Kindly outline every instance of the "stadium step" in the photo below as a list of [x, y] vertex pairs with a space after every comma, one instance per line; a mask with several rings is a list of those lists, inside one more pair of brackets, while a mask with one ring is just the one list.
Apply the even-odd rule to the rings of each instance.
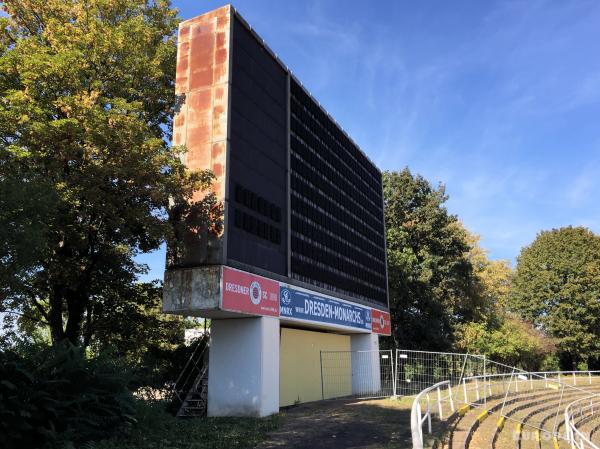
[[[556, 417], [556, 411], [560, 402], [559, 398], [556, 394], [548, 393], [545, 401], [539, 401], [529, 402], [508, 410], [506, 410], [507, 420], [510, 424], [506, 424], [498, 434], [494, 448], [499, 449], [517, 449], [546, 447], [556, 449], [557, 442], [559, 447], [563, 447], [560, 443], [560, 439], [555, 443], [546, 433], [538, 432], [539, 428], [546, 430], [552, 434], [554, 422], [551, 418]], [[564, 395], [562, 403], [566, 405], [567, 401], [575, 399], [586, 393], [570, 392]], [[562, 413], [559, 412], [559, 423], [563, 418]], [[532, 418], [538, 415], [540, 414], [539, 418], [534, 421]], [[598, 385], [594, 389], [598, 390]]]
[[[459, 411], [459, 416], [451, 435], [449, 446], [454, 449], [466, 447], [476, 430], [476, 427], [490, 424], [488, 420], [490, 411], [495, 412], [504, 400], [504, 396], [498, 395], [487, 399], [487, 403], [481, 402], [477, 403], [472, 407], [468, 405], [464, 406]], [[508, 397], [510, 403], [526, 400], [527, 395], [519, 395], [512, 393]], [[465, 412], [460, 413], [460, 411], [467, 407]]]
[[[563, 440], [554, 440], [551, 436], [559, 403], [565, 404], [590, 392], [600, 393], [600, 382], [593, 385], [581, 385], [582, 390], [566, 390], [561, 401], [556, 391], [542, 390], [533, 390], [509, 393], [502, 413], [505, 417], [500, 416], [504, 396], [498, 395], [488, 398], [485, 405], [481, 401], [468, 409], [462, 408], [449, 437], [448, 446], [452, 449], [479, 449], [484, 448], [507, 449], [562, 449], [568, 447]], [[583, 423], [589, 428], [588, 432], [594, 433], [594, 427], [599, 426], [595, 431], [596, 435], [600, 436], [600, 427], [595, 420], [590, 418]], [[562, 423], [564, 418], [560, 412], [557, 419]], [[542, 432], [547, 429], [548, 433]]]

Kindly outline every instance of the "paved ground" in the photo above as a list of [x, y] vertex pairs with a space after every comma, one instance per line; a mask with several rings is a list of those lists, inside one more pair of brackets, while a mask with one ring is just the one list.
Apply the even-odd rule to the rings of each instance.
[[269, 434], [268, 438], [255, 449], [273, 449], [278, 448], [301, 449], [352, 449], [365, 448], [408, 449], [412, 448], [410, 430], [410, 415], [411, 399], [396, 400], [383, 399], [364, 401], [349, 400], [325, 401], [291, 407], [282, 413], [281, 424], [277, 430]]

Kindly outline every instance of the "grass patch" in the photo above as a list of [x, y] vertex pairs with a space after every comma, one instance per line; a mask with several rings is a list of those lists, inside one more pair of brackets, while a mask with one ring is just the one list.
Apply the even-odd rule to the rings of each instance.
[[165, 409], [165, 405], [161, 403], [150, 404], [143, 401], [138, 401], [137, 425], [133, 426], [126, 434], [93, 443], [87, 447], [92, 449], [245, 449], [253, 447], [265, 438], [266, 433], [277, 428], [279, 424], [279, 416], [264, 418], [177, 418], [168, 413]]

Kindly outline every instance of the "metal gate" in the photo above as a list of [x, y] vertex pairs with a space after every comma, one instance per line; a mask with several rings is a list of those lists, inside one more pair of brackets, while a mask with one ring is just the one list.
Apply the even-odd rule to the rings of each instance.
[[394, 356], [392, 350], [374, 350], [372, 351], [321, 351], [320, 356], [321, 360], [321, 382], [323, 399], [329, 399], [346, 397], [365, 398], [377, 398], [395, 396]]

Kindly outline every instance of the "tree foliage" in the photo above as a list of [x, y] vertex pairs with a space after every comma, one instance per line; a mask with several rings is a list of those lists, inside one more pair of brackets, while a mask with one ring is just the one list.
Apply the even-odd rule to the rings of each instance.
[[399, 172], [385, 172], [383, 177], [387, 242], [388, 272], [392, 321], [394, 325], [393, 340], [397, 347], [427, 349], [447, 349], [452, 347], [456, 325], [473, 319], [480, 313], [481, 303], [477, 294], [473, 268], [468, 256], [467, 235], [455, 216], [448, 213], [444, 205], [447, 199], [443, 185], [435, 188], [423, 177], [412, 174], [407, 168]]
[[447, 199], [443, 186], [435, 188], [425, 179], [405, 169], [401, 172], [385, 172], [384, 177], [384, 188], [388, 253], [388, 270], [394, 343], [397, 347], [425, 349], [451, 349], [486, 355], [494, 360], [527, 368], [541, 368], [554, 349], [553, 340], [527, 321], [505, 312], [512, 289], [514, 273], [507, 260], [489, 260], [487, 252], [479, 244], [479, 237], [468, 232], [455, 216], [449, 214], [444, 205]]
[[514, 273], [509, 261], [505, 260], [491, 260], [488, 256], [488, 251], [481, 247], [479, 243], [480, 237], [471, 233], [465, 229], [469, 249], [468, 258], [472, 265], [477, 286], [478, 293], [481, 299], [482, 309], [484, 317], [489, 317], [506, 308], [512, 287]]
[[477, 320], [459, 324], [456, 334], [456, 347], [458, 351], [487, 355], [491, 360], [526, 369], [537, 370], [541, 369], [550, 355], [555, 349], [553, 341], [530, 323], [506, 312], [512, 290], [514, 272], [507, 260], [489, 260], [487, 251], [480, 246], [479, 237], [465, 230], [470, 249], [468, 257], [473, 267], [477, 294], [481, 302], [481, 314]]
[[[175, 232], [167, 214], [176, 208], [179, 221], [198, 223], [188, 218], [190, 211], [202, 211], [205, 217], [221, 217], [221, 208], [212, 194], [199, 203], [190, 203], [193, 191], [208, 191], [213, 177], [209, 172], [187, 172], [181, 160], [182, 149], [169, 147], [171, 120], [178, 103], [174, 93], [176, 13], [165, 0], [6, 0], [2, 5], [8, 16], [0, 19], [0, 166], [0, 281], [0, 303], [2, 309], [18, 313], [25, 319], [38, 319], [50, 326], [53, 341], [66, 339], [80, 344], [85, 323], [102, 306], [130, 288], [143, 268], [134, 262], [135, 254], [155, 249]], [[220, 233], [220, 220], [203, 223], [211, 232]]]
[[473, 322], [467, 323], [460, 328], [458, 334], [457, 348], [465, 352], [479, 354], [485, 354], [491, 360], [527, 370], [539, 370], [548, 366], [543, 365], [555, 349], [553, 341], [529, 323], [511, 315], [499, 315], [496, 320]]
[[513, 294], [511, 298], [511, 308], [522, 317], [533, 322], [536, 326], [557, 339], [559, 354], [565, 368], [575, 368], [581, 362], [587, 363], [590, 357], [597, 358], [600, 354], [600, 237], [583, 227], [566, 227], [539, 233], [535, 241], [521, 251], [517, 265]]
[[96, 353], [100, 352], [106, 348], [114, 348], [119, 356], [125, 358], [129, 361], [140, 361], [148, 347], [158, 347], [162, 346], [170, 348], [183, 344], [185, 323], [181, 317], [161, 314], [162, 288], [156, 281], [152, 283], [141, 283], [124, 286], [123, 290], [111, 296], [105, 296], [94, 302], [89, 318], [84, 324], [83, 333], [86, 346]]
[[104, 297], [94, 302], [92, 312], [88, 315], [83, 327], [83, 342], [93, 354], [108, 354], [118, 359], [130, 368], [132, 375], [131, 389], [136, 390], [141, 387], [145, 389], [163, 392], [167, 383], [175, 380], [180, 373], [190, 356], [194, 346], [185, 346], [184, 341], [185, 329], [198, 326], [194, 320], [175, 315], [166, 315], [161, 313], [162, 299], [162, 286], [156, 283], [141, 283], [126, 286], [115, 295]]

